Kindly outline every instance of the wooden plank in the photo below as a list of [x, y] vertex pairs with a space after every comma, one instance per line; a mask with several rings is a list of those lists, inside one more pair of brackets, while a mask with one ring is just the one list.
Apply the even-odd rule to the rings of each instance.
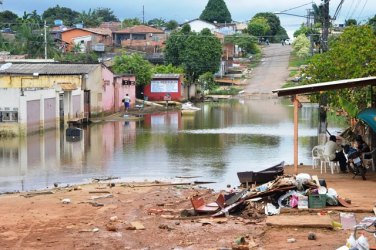
[[267, 217], [266, 221], [266, 225], [270, 226], [281, 227], [295, 227], [316, 228], [323, 228], [332, 229], [332, 221], [329, 215], [322, 216], [314, 215], [280, 215], [278, 216], [271, 216]]

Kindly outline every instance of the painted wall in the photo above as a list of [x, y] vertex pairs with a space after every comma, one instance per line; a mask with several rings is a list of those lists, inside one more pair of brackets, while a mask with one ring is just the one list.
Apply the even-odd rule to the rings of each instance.
[[[152, 83], [144, 87], [144, 95], [146, 95], [150, 101], [163, 101], [164, 97], [167, 93], [171, 95], [171, 100], [178, 101], [182, 101], [180, 100], [184, 99], [183, 92], [181, 77], [177, 79], [175, 78], [164, 78], [152, 79], [152, 82], [161, 82], [157, 84], [161, 86], [160, 90], [154, 86], [152, 86]], [[176, 92], [172, 91], [163, 91], [162, 88], [164, 84], [162, 83], [166, 82], [167, 86], [170, 81], [174, 82], [177, 81], [177, 90]]]
[[74, 39], [75, 38], [79, 37], [92, 36], [92, 39], [89, 39], [95, 43], [103, 43], [106, 45], [111, 45], [112, 43], [112, 38], [107, 36], [102, 35], [93, 33], [85, 30], [77, 29], [73, 29], [61, 33], [61, 36], [63, 41], [69, 44], [68, 49], [69, 52], [73, 47]]
[[128, 80], [134, 83], [136, 82], [135, 76], [115, 76], [115, 85], [118, 88], [119, 92], [117, 93], [119, 97], [117, 102], [121, 103], [120, 104], [121, 109], [120, 110], [124, 109], [124, 105], [121, 100], [126, 96], [127, 93], [130, 98], [130, 108], [133, 108], [135, 104], [136, 98], [136, 88], [135, 84], [128, 85], [123, 83], [123, 81], [127, 82]]
[[18, 111], [18, 122], [0, 122], [0, 131], [3, 131], [4, 133], [11, 132], [17, 135], [24, 135], [28, 133], [35, 132], [41, 129], [56, 127], [59, 125], [59, 112], [58, 105], [54, 105], [54, 103], [58, 103], [59, 97], [59, 93], [54, 89], [41, 89], [24, 91], [24, 95], [22, 97], [20, 89], [12, 88], [8, 89], [0, 88], [0, 110]]
[[115, 99], [114, 95], [115, 91], [114, 78], [114, 74], [106, 67], [102, 66], [102, 78], [103, 98], [103, 110], [105, 113], [110, 112], [114, 112], [116, 109], [115, 105], [119, 105], [119, 103], [115, 104]]

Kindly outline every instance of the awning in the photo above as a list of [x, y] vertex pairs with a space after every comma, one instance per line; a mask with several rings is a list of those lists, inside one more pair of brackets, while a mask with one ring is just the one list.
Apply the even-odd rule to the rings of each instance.
[[77, 88], [76, 84], [72, 83], [59, 83], [59, 85], [63, 91], [69, 91], [76, 90]]
[[369, 85], [376, 85], [376, 77], [364, 77], [366, 78], [361, 78], [341, 80], [321, 83], [304, 85], [293, 87], [278, 89], [271, 91], [279, 96], [287, 96], [291, 95], [304, 94], [313, 93], [321, 91], [341, 89], [347, 88], [362, 87]]

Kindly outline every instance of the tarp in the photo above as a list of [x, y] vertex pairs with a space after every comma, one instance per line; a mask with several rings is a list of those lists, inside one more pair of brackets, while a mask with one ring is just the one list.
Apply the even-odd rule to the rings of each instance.
[[363, 110], [358, 114], [358, 118], [365, 122], [375, 133], [376, 131], [376, 108], [367, 108]]

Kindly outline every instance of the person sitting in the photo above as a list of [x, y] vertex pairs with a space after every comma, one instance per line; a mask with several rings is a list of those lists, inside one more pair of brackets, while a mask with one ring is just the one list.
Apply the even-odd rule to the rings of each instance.
[[[370, 149], [368, 145], [363, 139], [361, 135], [357, 135], [355, 139], [355, 143], [354, 145], [358, 152], [362, 154], [365, 153], [370, 152]], [[370, 155], [366, 155], [367, 159], [373, 156]]]
[[332, 134], [329, 138], [329, 141], [326, 142], [324, 149], [324, 155], [327, 155], [331, 161], [338, 161], [340, 166], [340, 169], [342, 173], [347, 173], [347, 161], [345, 156], [343, 152], [343, 149], [341, 145], [337, 144], [337, 137], [333, 135]]

